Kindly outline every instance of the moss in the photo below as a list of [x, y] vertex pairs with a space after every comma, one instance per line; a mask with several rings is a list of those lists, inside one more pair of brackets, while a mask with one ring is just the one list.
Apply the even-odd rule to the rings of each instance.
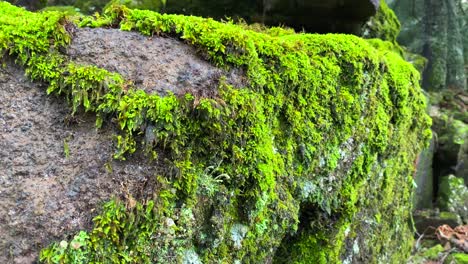
[[438, 204], [442, 210], [447, 210], [447, 211], [455, 214], [455, 216], [458, 215], [462, 218], [462, 222], [466, 222], [468, 219], [468, 214], [466, 208], [468, 208], [468, 189], [465, 185], [464, 179], [456, 177], [452, 175], [441, 177], [439, 185], [438, 200]]
[[373, 39], [368, 39], [367, 41], [375, 48], [381, 50], [387, 50], [390, 52], [394, 52], [403, 57], [405, 53], [404, 52], [403, 48], [398, 45], [397, 43], [393, 43], [389, 41], [385, 41], [377, 38]]
[[[132, 10], [120, 5], [110, 5], [102, 16], [86, 17], [81, 20], [81, 26], [109, 26], [138, 31], [145, 35], [168, 34], [182, 39], [206, 53], [212, 63], [225, 68], [244, 68], [249, 81], [247, 87], [232, 87], [221, 81], [215, 97], [202, 99], [190, 94], [172, 94], [162, 97], [138, 90], [119, 75], [96, 67], [78, 65], [59, 53], [59, 48], [70, 41], [62, 14], [53, 11], [34, 15], [0, 1], [0, 45], [2, 52], [17, 56], [31, 78], [49, 83], [47, 93], [66, 97], [75, 115], [85, 110], [96, 113], [98, 128], [115, 121], [121, 131], [116, 137], [116, 158], [123, 159], [138, 149], [144, 150], [151, 159], [158, 159], [159, 152], [164, 152], [166, 172], [159, 176], [154, 201], [142, 201], [131, 206], [118, 201], [110, 201], [94, 220], [95, 226], [85, 237], [79, 255], [85, 254], [90, 262], [175, 262], [190, 259], [194, 261], [234, 263], [238, 260], [246, 263], [279, 262], [289, 253], [295, 262], [302, 263], [312, 260], [327, 262], [358, 260], [371, 263], [390, 263], [405, 259], [411, 250], [410, 208], [411, 202], [413, 163], [419, 151], [431, 137], [429, 117], [425, 113], [425, 101], [418, 84], [419, 74], [397, 54], [381, 48], [376, 49], [363, 39], [348, 35], [278, 34], [257, 32], [230, 22], [222, 23], [209, 19], [176, 15], [165, 15], [143, 10]], [[75, 259], [76, 249], [53, 244], [40, 253], [43, 262], [69, 262]], [[149, 123], [153, 128], [154, 142], [142, 142], [139, 138]], [[11, 18], [12, 14], [24, 18], [17, 21]]]
[[401, 25], [395, 13], [389, 8], [384, 0], [381, 0], [379, 9], [376, 15], [369, 20], [363, 28], [362, 36], [367, 39], [369, 43], [377, 49], [382, 50], [386, 49], [386, 50], [397, 53], [414, 66], [422, 76], [427, 64], [427, 59], [420, 55], [410, 52], [406, 48], [399, 45], [396, 40], [400, 32]]
[[446, 263], [450, 263], [461, 264], [468, 263], [468, 254], [464, 253], [456, 253], [449, 255], [445, 261], [443, 262]]
[[409, 62], [417, 69], [420, 74], [421, 75], [422, 75], [425, 69], [428, 62], [428, 60], [422, 56], [415, 53], [413, 53], [405, 49], [404, 56], [405, 60]]
[[396, 39], [400, 31], [401, 25], [397, 17], [394, 12], [390, 9], [384, 0], [380, 0], [379, 8], [375, 16], [370, 19], [363, 28], [363, 37], [368, 38], [377, 38], [397, 44], [396, 43]]
[[443, 249], [442, 245], [439, 244], [435, 246], [431, 248], [430, 248], [424, 252], [423, 257], [427, 259], [437, 260], [439, 256], [440, 253], [444, 252], [444, 247]]
[[447, 212], [443, 211], [439, 213], [440, 220], [441, 218], [443, 222], [444, 221], [450, 223], [455, 223], [458, 225], [462, 223], [461, 217], [457, 214], [452, 212]]

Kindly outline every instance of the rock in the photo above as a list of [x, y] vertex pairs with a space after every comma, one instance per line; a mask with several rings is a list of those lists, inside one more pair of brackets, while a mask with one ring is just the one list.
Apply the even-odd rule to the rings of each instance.
[[[273, 34], [270, 30], [255, 32], [239, 25], [191, 16], [164, 15], [113, 4], [100, 16], [81, 18], [80, 25], [98, 28], [73, 30], [73, 24], [63, 24], [63, 14], [52, 12], [33, 14], [0, 1], [0, 28], [2, 52], [30, 59], [24, 67], [29, 77], [41, 80], [43, 85], [16, 79], [24, 73], [9, 62], [6, 75], [13, 76], [0, 86], [1, 111], [14, 112], [17, 118], [5, 121], [14, 128], [11, 132], [0, 134], [0, 174], [14, 183], [0, 186], [0, 227], [2, 231], [0, 262], [8, 263], [26, 256], [36, 256], [42, 246], [41, 259], [46, 262], [76, 263], [85, 256], [88, 262], [205, 263], [229, 261], [236, 263], [341, 263], [398, 263], [406, 260], [412, 248], [411, 203], [415, 158], [430, 139], [430, 120], [425, 111], [425, 99], [419, 86], [418, 74], [399, 54], [352, 35], [284, 34]], [[72, 245], [79, 228], [83, 247], [60, 247], [59, 240]], [[25, 134], [17, 125], [30, 119], [36, 122]], [[153, 88], [158, 81], [169, 87], [169, 93]], [[20, 239], [23, 246], [8, 250]], [[74, 110], [69, 122], [63, 122], [70, 111]], [[145, 139], [154, 144], [143, 149]]]
[[[106, 163], [111, 161], [112, 151], [111, 130], [97, 132], [94, 127], [95, 119], [82, 116], [79, 124], [68, 126], [55, 120], [64, 120], [68, 113], [66, 104], [56, 98], [47, 96], [43, 88], [23, 79], [24, 72], [7, 59], [2, 59], [6, 66], [0, 74], [0, 105], [7, 124], [19, 128], [0, 132], [0, 263], [33, 263], [41, 248], [45, 247], [50, 239], [61, 240], [69, 233], [74, 233], [90, 227], [91, 221], [101, 203], [108, 200], [113, 196], [122, 197], [121, 191], [123, 182], [135, 197], [144, 196], [148, 180], [142, 183], [136, 180], [142, 176], [150, 180], [156, 165], [137, 157], [128, 160], [132, 163], [112, 162], [113, 171], [109, 172], [104, 169]], [[74, 137], [68, 143], [70, 147], [70, 159], [64, 159], [62, 137], [71, 131], [75, 132]], [[130, 166], [138, 161], [143, 167]], [[23, 127], [27, 128], [25, 133]]]
[[135, 84], [139, 88], [148, 92], [164, 95], [169, 92], [177, 94], [188, 92], [208, 96], [214, 96], [216, 92], [205, 88], [218, 83], [220, 76], [228, 76], [227, 82], [237, 87], [246, 86], [245, 79], [239, 70], [224, 71], [215, 67], [197, 55], [195, 49], [175, 39], [169, 38], [149, 38], [135, 32], [124, 32], [114, 29], [95, 29], [84, 28], [76, 30], [72, 43], [66, 48], [66, 54], [77, 63], [101, 67], [109, 71], [116, 72]]
[[364, 26], [362, 30], [362, 36], [365, 38], [378, 38], [387, 41], [389, 41], [396, 44], [397, 37], [400, 32], [400, 23], [397, 17], [393, 11], [389, 8], [384, 0], [380, 0], [379, 8], [376, 14], [370, 18]]
[[425, 234], [430, 233], [431, 228], [435, 228], [442, 225], [448, 225], [453, 228], [461, 224], [462, 224], [462, 220], [458, 214], [454, 213], [445, 211], [441, 211], [437, 209], [432, 209], [416, 210], [413, 214], [414, 221], [416, 229], [419, 234]]
[[424, 149], [419, 155], [417, 160], [416, 175], [414, 176], [417, 187], [414, 196], [414, 203], [415, 209], [432, 208], [432, 203], [434, 198], [433, 173], [433, 157], [435, 149], [435, 137], [433, 137], [430, 144], [428, 148]]
[[326, 33], [333, 32], [350, 33], [359, 34], [361, 25], [370, 17], [375, 14], [379, 6], [379, 2], [375, 0], [343, 1], [307, 1], [285, 0], [268, 0], [263, 2], [262, 9], [263, 9], [261, 22], [271, 25], [276, 25], [283, 24], [299, 30], [303, 29], [308, 32]]
[[405, 60], [412, 64], [418, 71], [420, 74], [422, 76], [427, 65], [427, 61], [428, 62], [426, 58], [418, 54], [408, 51], [408, 49], [403, 47], [404, 51], [404, 55]]
[[463, 178], [459, 178], [452, 175], [441, 177], [439, 185], [438, 199], [437, 201], [438, 205], [442, 210], [446, 210], [453, 213], [458, 214], [465, 223], [468, 223], [468, 187], [466, 187]]
[[456, 176], [464, 179], [466, 185], [468, 186], [468, 140], [465, 140], [465, 142], [460, 149], [458, 155], [458, 157], [456, 169]]

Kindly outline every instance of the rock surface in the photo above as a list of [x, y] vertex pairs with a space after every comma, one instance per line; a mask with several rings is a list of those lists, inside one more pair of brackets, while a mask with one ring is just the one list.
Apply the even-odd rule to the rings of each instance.
[[173, 38], [163, 37], [147, 37], [135, 32], [124, 32], [114, 29], [90, 29], [84, 28], [76, 30], [71, 45], [67, 47], [66, 54], [78, 64], [98, 66], [112, 72], [116, 72], [122, 75], [125, 79], [134, 83], [138, 88], [150, 93], [165, 95], [169, 92], [177, 94], [183, 94], [189, 92], [206, 96], [213, 96], [217, 93], [214, 89], [210, 91], [207, 87], [216, 87], [221, 76], [227, 76], [227, 82], [237, 87], [246, 86], [246, 79], [239, 70], [232, 70], [228, 72], [215, 67], [197, 54], [196, 49]]
[[85, 115], [71, 117], [66, 103], [60, 98], [47, 96], [43, 86], [31, 82], [24, 76], [24, 72], [10, 62], [0, 71], [0, 263], [31, 263], [38, 257], [38, 250], [54, 240], [66, 239], [67, 235], [82, 229], [88, 229], [91, 225], [91, 220], [100, 209], [102, 204], [113, 196], [120, 197], [131, 196], [138, 200], [152, 195], [148, 190], [152, 185], [157, 166], [148, 163], [146, 158], [136, 156], [125, 162], [119, 162], [112, 159], [113, 148], [112, 143], [112, 129], [98, 131], [94, 128], [95, 118]]
[[431, 140], [430, 146], [422, 151], [418, 156], [416, 172], [415, 177], [415, 182], [417, 186], [415, 192], [414, 199], [414, 203], [415, 209], [432, 208], [432, 204], [434, 199], [434, 185], [433, 164], [433, 160], [435, 148], [435, 139], [434, 136]]

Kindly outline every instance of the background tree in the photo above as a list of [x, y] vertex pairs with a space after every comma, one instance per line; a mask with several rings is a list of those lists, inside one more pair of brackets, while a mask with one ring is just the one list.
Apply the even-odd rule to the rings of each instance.
[[411, 51], [422, 55], [428, 59], [428, 63], [423, 75], [423, 87], [427, 90], [441, 90], [448, 87], [457, 89], [466, 90], [467, 86], [466, 80], [467, 48], [468, 38], [466, 32], [468, 33], [466, 11], [468, 5], [460, 0], [392, 0], [388, 2], [395, 12], [401, 21], [402, 27], [401, 33], [398, 39], [399, 43], [409, 48]]

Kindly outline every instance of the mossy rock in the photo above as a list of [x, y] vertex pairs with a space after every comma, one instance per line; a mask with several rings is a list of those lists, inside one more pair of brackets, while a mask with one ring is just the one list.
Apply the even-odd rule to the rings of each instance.
[[416, 230], [419, 234], [423, 234], [432, 228], [444, 225], [448, 225], [453, 228], [463, 224], [461, 217], [456, 213], [445, 211], [441, 211], [438, 208], [434, 209], [415, 210], [413, 213], [414, 222]]
[[426, 58], [418, 54], [410, 52], [405, 47], [404, 49], [404, 56], [405, 60], [411, 63], [418, 71], [421, 75], [422, 76], [426, 67], [427, 63], [428, 62]]
[[363, 27], [361, 35], [364, 38], [371, 39], [370, 42], [378, 49], [386, 49], [390, 51], [398, 53], [414, 66], [422, 76], [427, 64], [427, 59], [420, 55], [412, 52], [406, 48], [400, 46], [397, 42], [397, 38], [400, 33], [401, 24], [394, 12], [390, 9], [385, 1], [381, 0], [380, 3], [379, 8], [375, 16], [372, 16]]
[[365, 38], [376, 38], [391, 42], [396, 43], [397, 36], [399, 35], [401, 26], [399, 21], [397, 17], [394, 12], [390, 9], [384, 0], [380, 0], [380, 4], [376, 14], [364, 25], [362, 35]]
[[232, 87], [222, 75], [208, 96], [188, 92], [163, 96], [147, 93], [119, 75], [91, 65], [78, 65], [60, 51], [70, 43], [74, 26], [59, 12], [30, 13], [0, 1], [0, 50], [16, 58], [18, 64], [23, 65], [29, 77], [47, 84], [47, 92], [68, 100], [74, 115], [86, 111], [97, 115], [97, 127], [102, 129], [113, 123], [120, 131], [115, 137], [115, 159], [124, 159], [139, 149], [164, 168], [158, 176], [152, 199], [145, 201], [109, 201], [94, 219], [94, 229], [77, 234], [70, 242], [53, 243], [41, 252], [41, 260], [48, 263], [112, 262], [129, 263], [177, 262], [194, 263], [284, 263], [395, 263], [407, 260], [412, 247], [411, 204], [412, 200], [414, 164], [417, 154], [431, 139], [430, 119], [425, 112], [426, 102], [419, 86], [419, 73], [397, 53], [375, 48], [365, 40], [351, 35], [276, 34], [256, 32], [230, 22], [222, 23], [200, 17], [160, 14], [151, 11], [133, 10], [121, 5], [110, 5], [103, 15], [82, 18], [79, 26], [119, 28], [126, 31], [134, 30], [148, 36], [164, 35], [178, 38], [195, 47], [213, 64], [224, 69], [243, 69], [247, 80], [245, 87]]
[[468, 222], [468, 189], [465, 185], [464, 180], [465, 179], [456, 177], [454, 175], [450, 175], [441, 178], [439, 183], [438, 204], [442, 209], [459, 215], [465, 223]]
[[453, 253], [448, 256], [444, 262], [444, 264], [464, 264], [468, 263], [468, 254], [464, 253]]
[[430, 114], [433, 119], [433, 124], [432, 129], [437, 135], [437, 145], [435, 157], [437, 162], [435, 162], [436, 166], [434, 170], [436, 177], [440, 177], [452, 174], [465, 179], [465, 185], [468, 180], [467, 166], [468, 160], [468, 114], [464, 101], [467, 97], [466, 92], [458, 90], [447, 89], [441, 92], [435, 92], [429, 93], [431, 107]]
[[265, 0], [261, 1], [243, 0], [223, 0], [219, 1], [203, 0], [174, 0], [170, 1], [162, 0], [118, 0], [117, 2], [121, 3], [133, 8], [144, 9], [173, 14], [178, 14], [193, 15], [213, 18], [218, 20], [227, 18], [237, 20], [247, 21], [249, 23], [260, 23], [271, 26], [278, 26], [283, 25], [294, 29], [298, 31], [304, 31], [318, 33], [337, 33], [360, 34], [362, 24], [366, 22], [371, 16], [375, 15], [379, 5], [379, 0], [359, 0], [327, 1], [315, 0], [303, 1], [281, 0]]
[[432, 260], [437, 260], [439, 257], [439, 253], [440, 255], [443, 251], [444, 253], [444, 247], [443, 249], [442, 245], [439, 244], [426, 250], [422, 255], [424, 258]]

